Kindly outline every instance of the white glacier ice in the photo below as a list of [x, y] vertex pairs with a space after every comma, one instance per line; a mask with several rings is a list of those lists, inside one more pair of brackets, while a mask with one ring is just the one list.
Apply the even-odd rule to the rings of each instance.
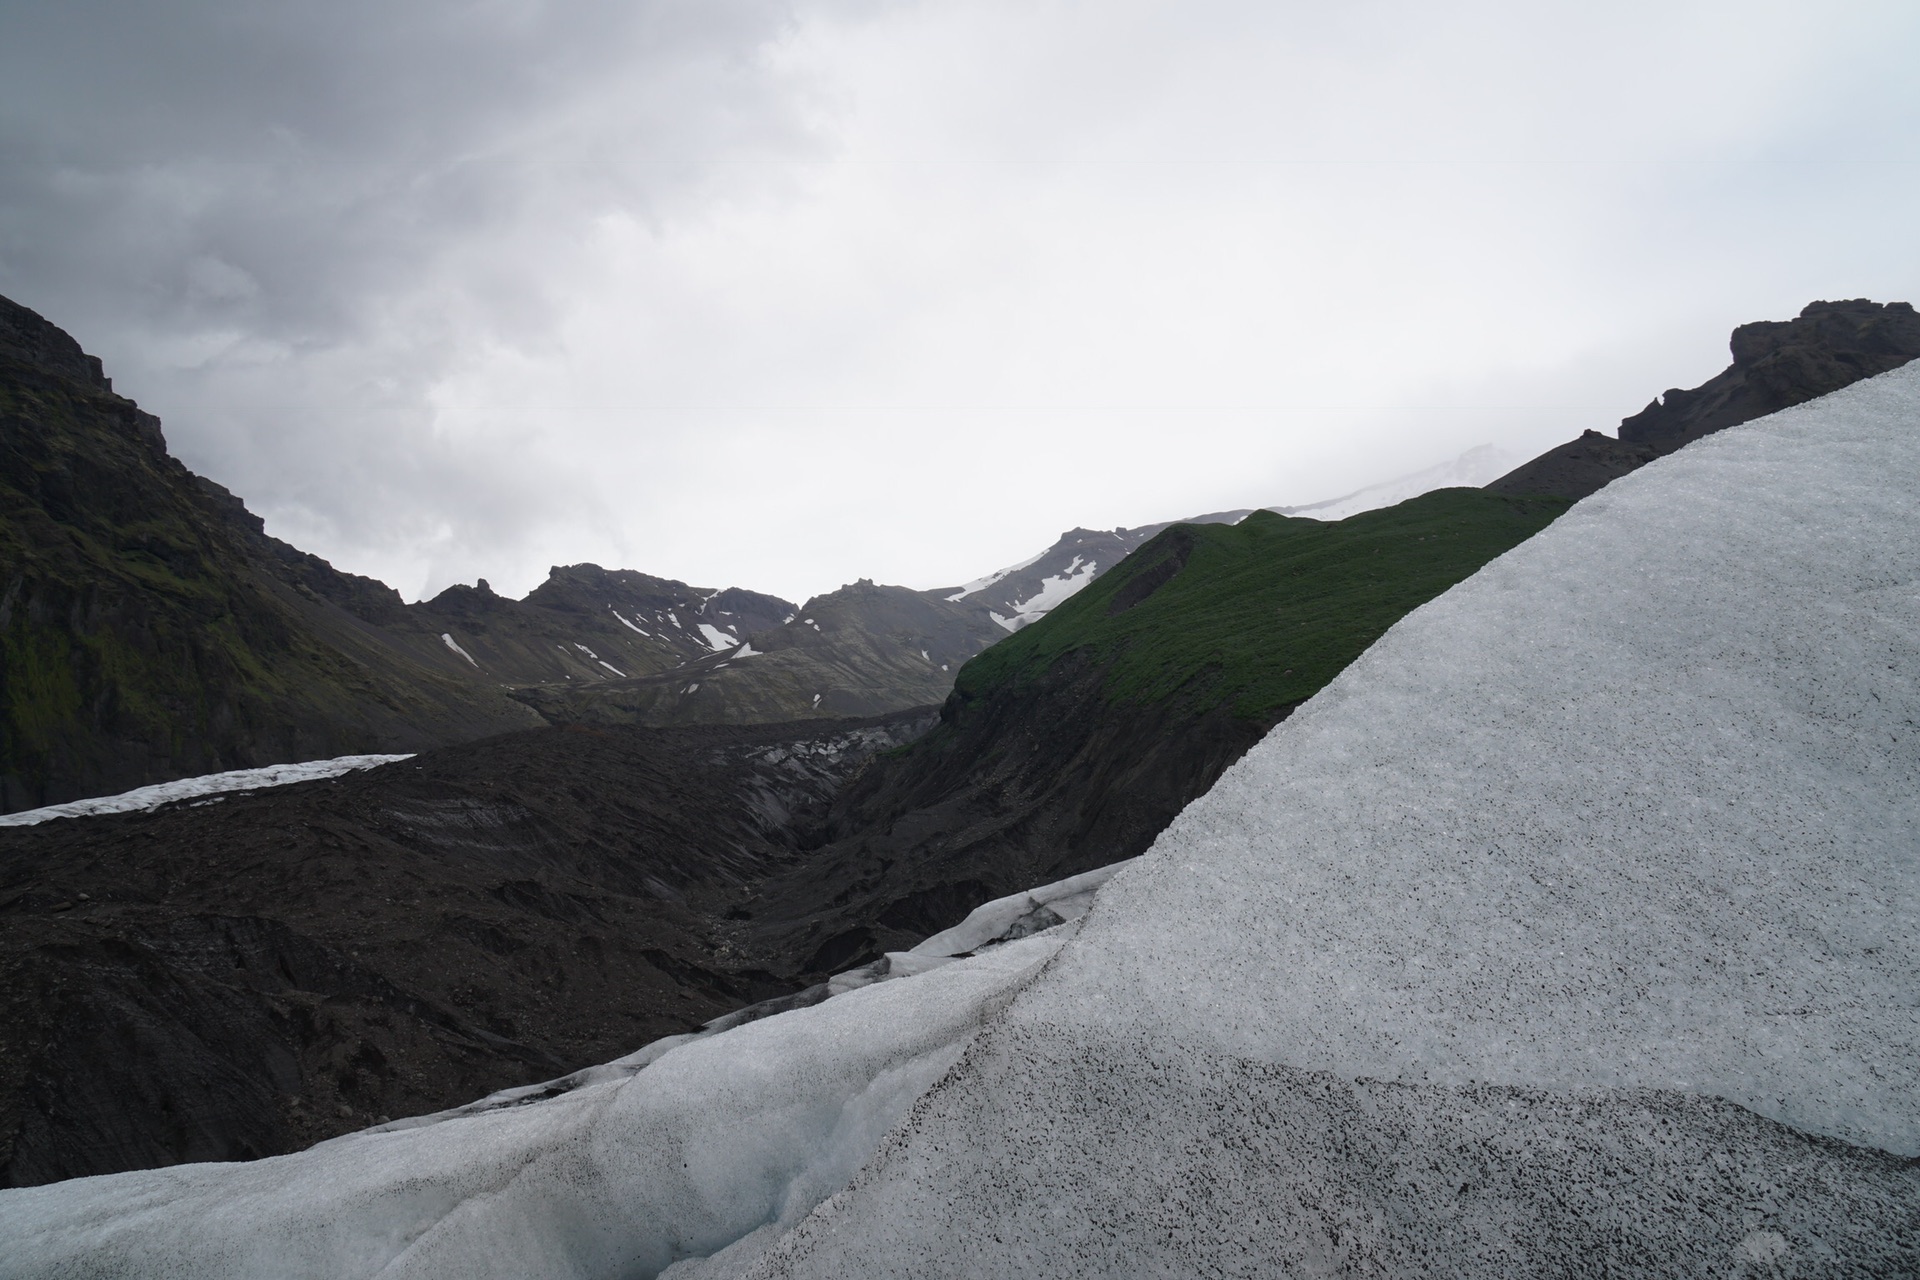
[[114, 813], [145, 812], [182, 800], [335, 777], [348, 772], [411, 759], [412, 754], [360, 754], [320, 760], [228, 771], [155, 784], [115, 795], [74, 801], [0, 816], [0, 827], [32, 825], [52, 819]]
[[1118, 871], [1131, 862], [1125, 860], [1021, 893], [993, 900], [974, 910], [959, 924], [930, 937], [915, 946], [909, 954], [927, 958], [967, 955], [989, 944], [1009, 937], [1024, 922], [1047, 921], [1042, 927], [1080, 919], [1089, 910], [1098, 890]]

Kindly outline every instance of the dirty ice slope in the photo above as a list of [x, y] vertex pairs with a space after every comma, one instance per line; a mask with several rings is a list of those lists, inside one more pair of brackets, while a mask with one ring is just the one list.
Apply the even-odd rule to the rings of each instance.
[[0, 1192], [0, 1277], [88, 1277], [94, 1280], [276, 1280], [295, 1277], [650, 1278], [678, 1260], [704, 1257], [758, 1231], [789, 1225], [837, 1188], [914, 1101], [950, 1067], [985, 1011], [999, 1006], [1060, 947], [1058, 933], [1028, 937], [903, 981], [877, 983], [807, 1008], [584, 1072], [522, 1101], [469, 1116], [433, 1118], [417, 1127], [349, 1134], [300, 1153], [248, 1163], [191, 1164]]
[[1359, 1273], [1550, 1274], [1740, 1274], [1766, 1263], [1816, 1274], [1883, 1274], [1920, 1266], [1920, 1149], [1920, 628], [1920, 534], [1911, 517], [1920, 462], [1920, 366], [1727, 431], [1624, 478], [1401, 624], [1184, 811], [1146, 856], [1112, 880], [1078, 937], [993, 1026], [844, 1194], [810, 1217], [754, 1275], [1092, 1274], [1252, 1274], [1292, 1266]]

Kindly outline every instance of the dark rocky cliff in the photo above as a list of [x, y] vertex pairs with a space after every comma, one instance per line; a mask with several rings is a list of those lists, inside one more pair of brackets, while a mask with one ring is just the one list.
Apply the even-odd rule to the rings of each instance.
[[398, 597], [377, 583], [344, 575], [267, 538], [240, 502], [169, 457], [158, 421], [118, 395], [72, 339], [34, 313], [0, 298], [0, 808], [18, 809], [220, 769], [362, 751], [406, 750], [538, 722], [497, 690], [449, 679], [406, 656], [339, 600], [376, 614], [399, 605]]
[[1735, 329], [1730, 340], [1731, 366], [1693, 390], [1670, 389], [1637, 414], [1623, 420], [1615, 438], [1590, 430], [1487, 485], [1492, 492], [1582, 498], [1634, 469], [1706, 435], [1811, 400], [1858, 381], [1897, 368], [1920, 355], [1920, 317], [1908, 302], [1882, 304], [1861, 300], [1810, 303], [1795, 320], [1750, 322]]
[[[984, 608], [865, 582], [818, 599], [808, 624], [789, 601], [739, 588], [717, 589], [591, 564], [559, 566], [523, 601], [499, 596], [483, 580], [410, 605], [386, 584], [346, 572], [271, 536], [240, 498], [170, 457], [158, 420], [113, 392], [98, 360], [37, 313], [0, 298], [0, 812], [16, 811], [207, 772], [350, 753], [416, 750], [546, 723], [739, 723], [883, 713], [940, 701], [960, 664], [1002, 634]], [[739, 646], [754, 635], [764, 659], [749, 663]]]

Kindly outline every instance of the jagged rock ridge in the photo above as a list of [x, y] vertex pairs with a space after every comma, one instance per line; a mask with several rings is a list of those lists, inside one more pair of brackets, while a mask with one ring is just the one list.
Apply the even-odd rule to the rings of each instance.
[[1920, 358], [1920, 316], [1908, 302], [1879, 303], [1858, 299], [1839, 302], [1813, 301], [1794, 320], [1754, 322], [1736, 327], [1729, 342], [1733, 363], [1720, 374], [1693, 390], [1671, 389], [1622, 422], [1615, 438], [1590, 430], [1485, 486], [1494, 492], [1583, 498], [1617, 478], [1704, 436], [1812, 399]]

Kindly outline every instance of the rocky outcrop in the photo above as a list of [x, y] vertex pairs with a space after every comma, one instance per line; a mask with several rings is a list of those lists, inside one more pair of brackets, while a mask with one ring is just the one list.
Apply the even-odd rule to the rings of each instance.
[[1591, 431], [1538, 457], [1486, 486], [1497, 493], [1585, 497], [1616, 478], [1708, 434], [1799, 404], [1900, 366], [1920, 355], [1920, 317], [1908, 302], [1882, 304], [1861, 300], [1810, 303], [1793, 321], [1749, 323], [1734, 330], [1730, 343], [1733, 364], [1714, 378], [1692, 390], [1671, 389], [1622, 422], [1616, 439]]
[[0, 808], [14, 810], [222, 769], [372, 750], [404, 750], [538, 723], [497, 688], [448, 678], [412, 658], [338, 601], [364, 599], [363, 612], [377, 612], [398, 602], [378, 584], [337, 574], [321, 560], [277, 551], [238, 501], [169, 457], [157, 420], [119, 396], [72, 339], [32, 312], [0, 298]]

